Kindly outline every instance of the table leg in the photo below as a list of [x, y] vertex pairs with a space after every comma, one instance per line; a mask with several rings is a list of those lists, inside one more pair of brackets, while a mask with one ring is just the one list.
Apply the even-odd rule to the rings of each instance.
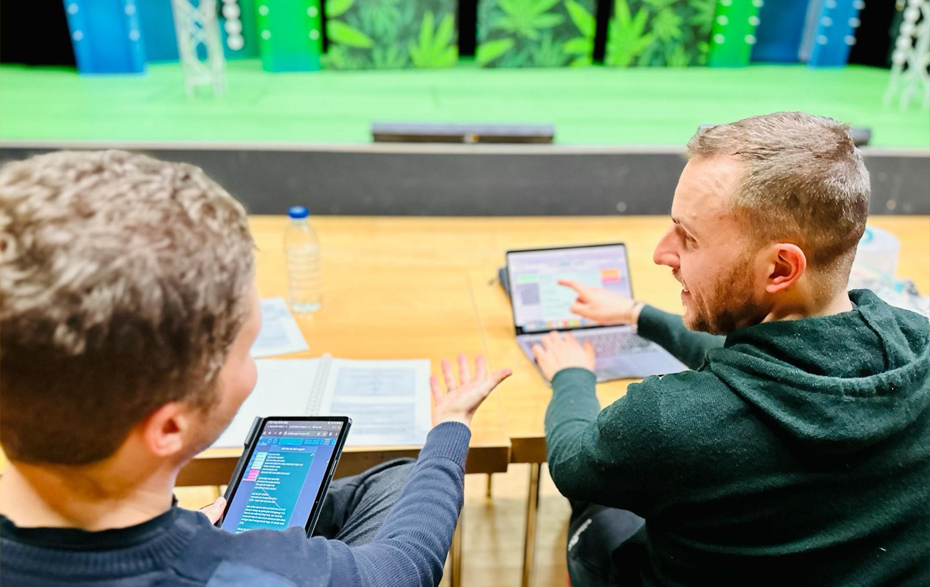
[[487, 500], [492, 498], [492, 475], [490, 472], [487, 476], [486, 495]]
[[524, 561], [522, 581], [522, 587], [529, 587], [533, 584], [535, 568], [535, 548], [539, 498], [541, 463], [530, 463], [529, 488], [526, 515]]
[[463, 551], [462, 553], [463, 542], [464, 510], [460, 517], [453, 536], [451, 551], [451, 568], [450, 587], [462, 587], [462, 581], [461, 576], [463, 560]]

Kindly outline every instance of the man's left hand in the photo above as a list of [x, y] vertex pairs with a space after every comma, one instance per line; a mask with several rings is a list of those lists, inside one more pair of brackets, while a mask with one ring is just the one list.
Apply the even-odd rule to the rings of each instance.
[[554, 331], [545, 336], [541, 341], [532, 347], [534, 355], [542, 373], [547, 380], [551, 381], [555, 374], [563, 369], [577, 367], [593, 371], [595, 366], [595, 350], [588, 340], [582, 346], [570, 332], [563, 337], [559, 332]]

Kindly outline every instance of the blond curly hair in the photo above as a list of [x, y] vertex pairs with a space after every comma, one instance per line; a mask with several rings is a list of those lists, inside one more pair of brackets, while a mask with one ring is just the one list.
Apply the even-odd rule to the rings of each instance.
[[24, 462], [79, 465], [98, 461], [114, 453], [137, 422], [166, 402], [183, 401], [208, 407], [215, 399], [215, 379], [247, 314], [246, 293], [254, 279], [253, 243], [244, 208], [199, 168], [122, 151], [54, 152], [6, 165], [0, 172], [0, 441], [10, 458]]

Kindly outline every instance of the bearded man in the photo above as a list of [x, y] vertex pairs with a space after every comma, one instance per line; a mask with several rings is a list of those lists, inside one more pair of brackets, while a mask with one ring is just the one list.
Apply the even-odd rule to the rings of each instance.
[[573, 505], [567, 556], [572, 585], [725, 586], [788, 585], [930, 585], [930, 380], [928, 376], [928, 320], [916, 314], [888, 306], [869, 291], [846, 291], [850, 270], [868, 216], [869, 174], [845, 124], [801, 113], [776, 113], [700, 130], [688, 143], [689, 159], [673, 197], [670, 226], [655, 248], [654, 262], [669, 267], [682, 287], [683, 318], [600, 289], [564, 281], [579, 294], [573, 312], [603, 324], [637, 324], [639, 334], [663, 346], [693, 370], [630, 384], [625, 396], [601, 411], [595, 393], [594, 350], [553, 332], [534, 349], [540, 369], [552, 382], [553, 396], [544, 422], [552, 480]]

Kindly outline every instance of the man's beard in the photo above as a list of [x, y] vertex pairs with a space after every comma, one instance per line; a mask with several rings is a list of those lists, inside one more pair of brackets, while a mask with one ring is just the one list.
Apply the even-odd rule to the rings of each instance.
[[751, 260], [747, 258], [736, 265], [729, 275], [717, 282], [711, 297], [702, 296], [699, 300], [692, 291], [693, 316], [686, 317], [686, 326], [692, 330], [714, 334], [726, 335], [738, 328], [760, 322], [766, 313], [762, 304], [755, 299], [753, 275], [751, 269]]

